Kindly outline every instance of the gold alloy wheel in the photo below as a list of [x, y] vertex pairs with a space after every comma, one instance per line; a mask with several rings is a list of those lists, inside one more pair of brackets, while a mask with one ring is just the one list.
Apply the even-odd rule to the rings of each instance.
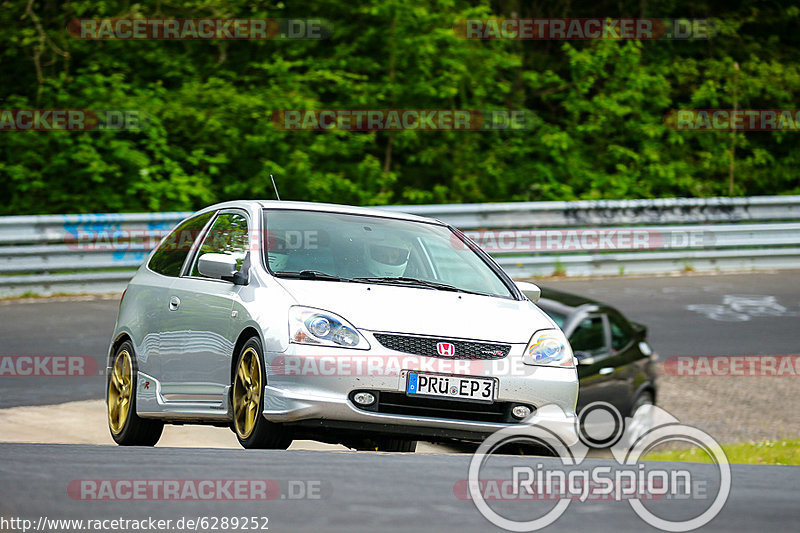
[[116, 435], [120, 433], [124, 427], [130, 411], [133, 379], [132, 370], [132, 365], [130, 353], [126, 350], [121, 350], [117, 356], [112, 367], [111, 378], [109, 381], [108, 402], [108, 418], [111, 431]]
[[237, 369], [233, 393], [233, 405], [235, 430], [241, 439], [246, 439], [250, 437], [256, 424], [262, 391], [260, 362], [259, 355], [253, 347], [248, 347], [241, 356]]

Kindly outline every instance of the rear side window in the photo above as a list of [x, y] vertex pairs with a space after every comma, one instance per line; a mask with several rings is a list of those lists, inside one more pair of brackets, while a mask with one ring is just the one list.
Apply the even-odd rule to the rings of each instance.
[[214, 213], [210, 212], [189, 219], [180, 224], [162, 243], [152, 257], [148, 265], [151, 270], [162, 275], [174, 277], [180, 276], [183, 264], [191, 249], [193, 244]]

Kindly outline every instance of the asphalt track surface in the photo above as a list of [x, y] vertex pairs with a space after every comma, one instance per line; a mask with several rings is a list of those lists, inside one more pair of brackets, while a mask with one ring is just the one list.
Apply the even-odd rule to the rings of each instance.
[[[648, 325], [650, 343], [662, 359], [674, 355], [775, 355], [800, 354], [800, 270], [775, 273], [759, 273], [735, 275], [690, 275], [674, 277], [631, 277], [567, 280], [543, 280], [541, 285], [588, 296], [615, 306], [631, 319]], [[118, 301], [114, 299], [96, 299], [85, 301], [54, 301], [0, 302], [0, 355], [88, 355], [97, 358], [99, 370], [103, 368], [118, 309]], [[102, 398], [104, 382], [100, 374], [86, 378], [38, 377], [34, 379], [0, 377], [0, 408], [28, 405], [47, 405], [69, 401]], [[742, 306], [742, 295], [747, 296], [746, 305]]]
[[[0, 446], [0, 473], [3, 483], [0, 511], [4, 517], [25, 517], [37, 522], [39, 517], [83, 519], [144, 518], [177, 519], [198, 517], [267, 516], [270, 531], [436, 531], [479, 532], [497, 530], [478, 513], [472, 502], [455, 497], [454, 484], [466, 478], [470, 456], [316, 452], [251, 451], [159, 448], [151, 449], [72, 445], [67, 446], [7, 444]], [[762, 531], [767, 523], [772, 531], [795, 531], [798, 517], [798, 467], [733, 465], [729, 501], [704, 531]], [[80, 499], [79, 492], [67, 492], [70, 481], [79, 480], [134, 479], [261, 479], [277, 481], [280, 495], [269, 501], [88, 501]], [[627, 502], [574, 502], [548, 531], [656, 531], [636, 516]], [[708, 506], [718, 486], [708, 483], [709, 502], [660, 501], [647, 503], [648, 510], [665, 517], [686, 518]], [[557, 459], [507, 456], [495, 459], [486, 477], [508, 475], [509, 466]], [[546, 503], [504, 502], [498, 511], [530, 520]], [[289, 482], [313, 482], [315, 499], [291, 499]], [[684, 464], [695, 479], [716, 474], [715, 465]], [[588, 465], [613, 464], [613, 461], [587, 460]]]
[[[196, 530], [187, 526], [175, 527], [179, 518], [268, 517], [269, 531], [490, 531], [498, 529], [480, 515], [471, 501], [457, 497], [456, 484], [467, 477], [470, 455], [417, 455], [358, 452], [264, 451], [158, 448], [126, 448], [80, 445], [0, 444], [0, 518], [55, 519], [172, 519], [171, 531]], [[771, 355], [800, 353], [800, 334], [797, 329], [800, 306], [800, 271], [770, 274], [571, 280], [549, 280], [541, 285], [584, 294], [616, 306], [632, 319], [649, 325], [651, 345], [664, 357], [672, 355]], [[117, 312], [116, 300], [0, 302], [0, 355], [91, 355], [103, 361]], [[732, 465], [731, 494], [721, 512], [703, 531], [795, 530], [800, 514], [798, 510], [800, 467]], [[84, 480], [202, 480], [259, 479], [276, 481], [279, 491], [271, 501], [87, 501], [69, 489], [71, 481]], [[47, 404], [102, 397], [103, 379], [100, 374], [85, 378], [0, 378], [0, 407]], [[547, 531], [656, 531], [638, 517], [626, 502], [574, 502]], [[665, 499], [647, 503], [647, 508], [665, 519], [687, 519], [709, 506], [709, 499], [684, 500]], [[511, 466], [557, 463], [558, 459], [508, 456], [494, 458], [482, 478], [508, 479]], [[720, 483], [714, 464], [660, 463], [667, 471], [683, 468], [705, 483], [703, 492], [713, 499]], [[494, 509], [519, 519], [534, 519], [551, 507], [546, 503], [506, 502], [492, 504]], [[319, 497], [294, 499], [290, 486], [314, 487]], [[584, 465], [616, 467], [613, 460], [587, 459]], [[731, 295], [750, 295], [749, 303], [742, 308]], [[7, 525], [0, 530], [20, 531]]]

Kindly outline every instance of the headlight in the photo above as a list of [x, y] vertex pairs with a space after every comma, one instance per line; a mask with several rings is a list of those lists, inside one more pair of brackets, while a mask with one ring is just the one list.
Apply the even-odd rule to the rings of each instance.
[[557, 329], [546, 329], [537, 331], [531, 339], [523, 355], [523, 362], [529, 365], [533, 365], [567, 367], [574, 368], [575, 364], [574, 362], [572, 349], [563, 332]]
[[289, 325], [290, 341], [294, 343], [362, 349], [370, 349], [368, 341], [348, 322], [336, 314], [321, 310], [299, 306], [294, 306], [290, 308], [289, 319]]

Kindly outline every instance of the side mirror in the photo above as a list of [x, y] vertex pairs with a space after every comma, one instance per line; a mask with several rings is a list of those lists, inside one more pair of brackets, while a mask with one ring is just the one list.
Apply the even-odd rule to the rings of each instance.
[[232, 281], [234, 276], [237, 272], [237, 260], [233, 256], [224, 254], [212, 253], [206, 253], [199, 257], [198, 264], [198, 270], [203, 275], [211, 278]]
[[532, 283], [528, 282], [520, 281], [515, 282], [517, 286], [532, 302], [536, 303], [540, 299], [541, 295], [541, 289], [536, 285]]

